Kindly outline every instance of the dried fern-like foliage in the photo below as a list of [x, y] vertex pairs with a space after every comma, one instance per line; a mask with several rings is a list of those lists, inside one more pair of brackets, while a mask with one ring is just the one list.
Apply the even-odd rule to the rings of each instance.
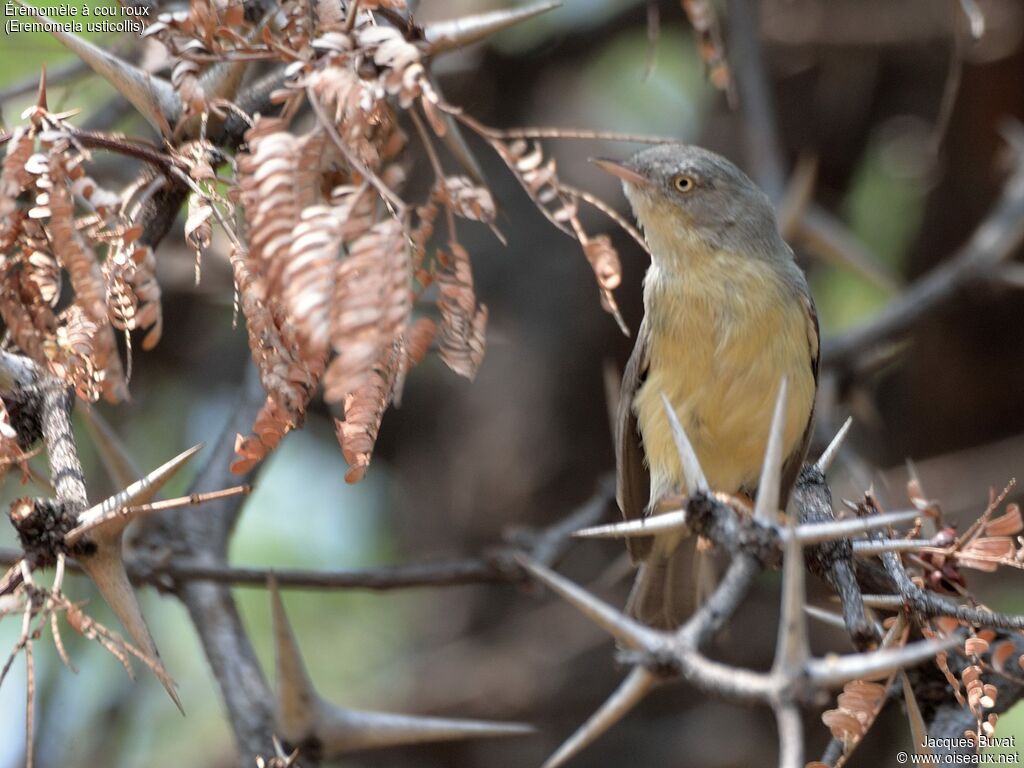
[[237, 457], [230, 467], [231, 471], [237, 474], [243, 474], [249, 471], [269, 454], [292, 428], [294, 424], [289, 415], [272, 397], [268, 397], [254, 422], [252, 435], [246, 437], [236, 435], [235, 450]]
[[885, 686], [872, 681], [855, 680], [844, 685], [843, 692], [838, 696], [836, 708], [823, 713], [822, 720], [829, 728], [833, 736], [844, 745], [844, 751], [849, 752], [864, 736], [873, 723], [885, 700], [886, 694]]
[[[330, 3], [317, 0], [285, 0], [277, 17], [259, 20], [236, 4], [191, 0], [188, 9], [161, 14], [145, 33], [165, 46], [172, 60], [170, 81], [140, 99], [159, 102], [159, 114], [147, 114], [170, 147], [160, 161], [165, 179], [188, 188], [184, 240], [196, 253], [197, 281], [201, 254], [211, 246], [215, 221], [232, 242], [231, 263], [251, 353], [269, 398], [249, 437], [239, 437], [236, 468], [243, 471], [267, 455], [287, 432], [299, 426], [316, 393], [344, 414], [337, 433], [354, 481], [365, 473], [385, 409], [400, 400], [408, 368], [423, 356], [437, 335], [439, 356], [455, 373], [473, 379], [483, 360], [488, 312], [476, 296], [470, 255], [459, 241], [458, 223], [470, 221], [494, 227], [496, 205], [459, 136], [460, 126], [476, 132], [490, 144], [553, 224], [578, 241], [595, 272], [603, 306], [621, 322], [612, 292], [621, 279], [618, 256], [608, 237], [586, 234], [577, 215], [580, 200], [594, 201], [561, 183], [554, 162], [532, 136], [507, 137], [485, 127], [443, 99], [430, 76], [430, 59], [439, 50], [425, 31], [401, 16], [408, 11], [403, 0]], [[91, 184], [81, 167], [89, 158], [72, 130], [41, 104], [9, 139], [0, 180], [0, 252], [7, 254], [0, 271], [4, 292], [0, 312], [13, 343], [76, 387], [83, 397], [124, 398], [127, 388], [113, 334], [144, 330], [142, 348], [151, 348], [163, 333], [152, 249], [137, 242], [140, 231], [131, 219], [137, 209]], [[276, 116], [247, 117], [233, 100], [249, 61], [280, 69], [284, 77], [270, 98], [280, 108]], [[403, 194], [405, 160], [410, 147], [423, 150], [434, 172], [434, 184], [422, 198], [410, 201]], [[225, 157], [210, 141], [230, 113], [251, 125], [233, 160]], [[65, 281], [74, 293], [72, 306], [57, 305]], [[414, 126], [419, 142], [411, 145], [399, 124]], [[27, 211], [15, 202], [28, 192], [37, 202]], [[299, 130], [295, 115], [311, 113], [316, 119]], [[445, 161], [458, 162], [468, 173], [450, 173]], [[228, 160], [234, 173], [219, 176], [216, 167]]]
[[554, 224], [579, 242], [597, 278], [603, 307], [614, 317], [624, 333], [629, 334], [611, 291], [621, 283], [621, 264], [616, 250], [607, 236], [589, 238], [578, 217], [580, 198], [578, 193], [562, 184], [558, 177], [555, 159], [545, 159], [543, 149], [537, 141], [531, 144], [520, 138], [507, 143], [498, 133], [485, 128], [474, 121], [460, 116], [467, 124], [488, 141], [520, 182], [542, 213]]
[[[92, 402], [101, 396], [115, 403], [127, 396], [127, 385], [113, 332], [151, 328], [143, 345], [150, 346], [158, 340], [161, 321], [160, 294], [155, 278], [152, 252], [132, 246], [140, 231], [123, 213], [116, 195], [97, 186], [85, 172], [91, 154], [81, 146], [63, 116], [48, 112], [43, 97], [38, 105], [27, 110], [28, 125], [18, 128], [11, 137], [0, 175], [0, 252], [0, 313], [12, 341], [26, 354], [75, 387], [79, 396]], [[71, 287], [71, 302], [61, 300], [64, 281]]]
[[366, 381], [346, 397], [344, 406], [345, 420], [335, 420], [337, 436], [349, 468], [345, 476], [347, 482], [356, 482], [364, 476], [370, 462], [383, 414], [391, 398], [391, 382], [395, 380], [399, 356], [398, 350], [390, 350], [382, 358], [375, 362]]
[[[990, 572], [1002, 567], [1021, 568], [1024, 561], [1024, 538], [1019, 535], [1024, 528], [1019, 505], [1010, 502], [1000, 516], [996, 514], [1013, 487], [1013, 481], [999, 493], [991, 490], [987, 503], [977, 520], [958, 536], [952, 527], [941, 528], [932, 538], [916, 541], [907, 564], [895, 559], [887, 568], [906, 568], [907, 578], [921, 587], [921, 594], [944, 593], [967, 598], [975, 617], [951, 614], [921, 619], [914, 623], [924, 637], [935, 641], [966, 633], [962, 646], [954, 650], [961, 662], [954, 665], [950, 650], [937, 651], [933, 662], [948, 684], [949, 695], [973, 718], [975, 726], [962, 734], [976, 743], [994, 734], [999, 715], [994, 710], [999, 689], [991, 682], [992, 676], [1011, 677], [1017, 674], [1006, 667], [1016, 652], [1016, 644], [1003, 638], [996, 642], [997, 632], [986, 626], [988, 616], [997, 616], [970, 592], [961, 567]], [[843, 744], [843, 755], [835, 765], [842, 766], [870, 729], [894, 679], [891, 675], [883, 686], [871, 681], [855, 681], [846, 685], [834, 708], [825, 712], [821, 718], [834, 737]], [[941, 523], [942, 513], [938, 504], [926, 498], [914, 477], [907, 483], [908, 497], [917, 510]], [[883, 645], [904, 645], [909, 637], [905, 613], [886, 620], [889, 631]], [[926, 732], [916, 700], [907, 702], [912, 732], [919, 735]], [[870, 492], [855, 506], [859, 514], [878, 514], [882, 511], [875, 496]], [[1002, 616], [990, 626], [1017, 626], [1018, 618]], [[914, 746], [920, 754], [930, 754], [927, 745], [919, 743]], [[904, 695], [914, 698], [908, 682], [904, 681]], [[913, 541], [920, 527], [908, 533], [906, 538]], [[1023, 656], [1016, 663], [1021, 668]]]
[[484, 336], [488, 315], [486, 306], [477, 306], [468, 254], [457, 242], [450, 243], [451, 257], [444, 257], [445, 266], [438, 278], [440, 293], [439, 303], [442, 321], [440, 331], [440, 356], [451, 369], [470, 379], [474, 378], [482, 360], [484, 349]]
[[325, 380], [325, 396], [328, 401], [338, 401], [364, 387], [374, 371], [388, 357], [392, 346], [402, 344], [411, 309], [411, 277], [407, 246], [403, 239], [400, 225], [392, 219], [379, 223], [353, 243], [346, 259], [338, 267], [335, 293], [331, 307], [332, 343], [337, 353], [328, 370]]
[[736, 102], [735, 87], [728, 61], [726, 57], [718, 15], [711, 0], [682, 0], [682, 7], [692, 26], [697, 40], [700, 54], [710, 83], [717, 89], [726, 93], [731, 103]]

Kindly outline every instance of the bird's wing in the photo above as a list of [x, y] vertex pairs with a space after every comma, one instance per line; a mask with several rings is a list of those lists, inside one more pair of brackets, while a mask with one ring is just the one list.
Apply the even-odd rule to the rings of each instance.
[[[642, 518], [648, 505], [650, 492], [649, 472], [644, 463], [644, 453], [633, 404], [636, 392], [645, 379], [648, 365], [646, 344], [647, 336], [646, 324], [641, 324], [634, 348], [625, 368], [617, 407], [615, 440], [617, 472], [617, 502], [626, 520]], [[644, 536], [627, 539], [627, 546], [634, 563], [646, 558], [651, 548], [652, 541]]]
[[[800, 472], [809, 447], [813, 429], [814, 402], [802, 437], [796, 448], [787, 459], [783, 466], [780, 487], [780, 508], [785, 509], [792, 489]], [[819, 344], [819, 326], [816, 308], [812, 299], [807, 292], [800, 298], [804, 305], [809, 356], [809, 363], [814, 378], [816, 390], [818, 381], [820, 353]]]

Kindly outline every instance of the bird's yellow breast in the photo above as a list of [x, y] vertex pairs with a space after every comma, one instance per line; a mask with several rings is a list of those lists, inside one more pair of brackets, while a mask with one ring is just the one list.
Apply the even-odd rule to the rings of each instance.
[[801, 297], [781, 280], [772, 264], [711, 249], [690, 241], [684, 265], [676, 261], [671, 272], [653, 263], [645, 280], [645, 331], [648, 335], [648, 373], [633, 402], [650, 470], [652, 503], [667, 493], [686, 492], [679, 460], [660, 395], [667, 395], [690, 439], [712, 489], [728, 492], [757, 486], [780, 378], [787, 375], [788, 395], [784, 435], [784, 455], [795, 450], [811, 415], [815, 391], [806, 307]]

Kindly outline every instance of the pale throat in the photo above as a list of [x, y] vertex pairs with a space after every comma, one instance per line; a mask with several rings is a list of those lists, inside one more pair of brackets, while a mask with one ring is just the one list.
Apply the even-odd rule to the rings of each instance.
[[638, 222], [643, 230], [645, 239], [652, 254], [652, 265], [667, 273], [680, 273], [692, 267], [699, 267], [715, 250], [695, 229], [687, 225], [687, 214], [676, 206], [624, 185]]

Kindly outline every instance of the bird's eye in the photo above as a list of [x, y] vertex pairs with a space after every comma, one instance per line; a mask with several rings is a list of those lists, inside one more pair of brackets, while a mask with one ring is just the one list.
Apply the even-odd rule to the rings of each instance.
[[689, 175], [682, 174], [674, 177], [672, 181], [674, 188], [678, 191], [684, 193], [690, 192], [695, 186], [695, 180]]

